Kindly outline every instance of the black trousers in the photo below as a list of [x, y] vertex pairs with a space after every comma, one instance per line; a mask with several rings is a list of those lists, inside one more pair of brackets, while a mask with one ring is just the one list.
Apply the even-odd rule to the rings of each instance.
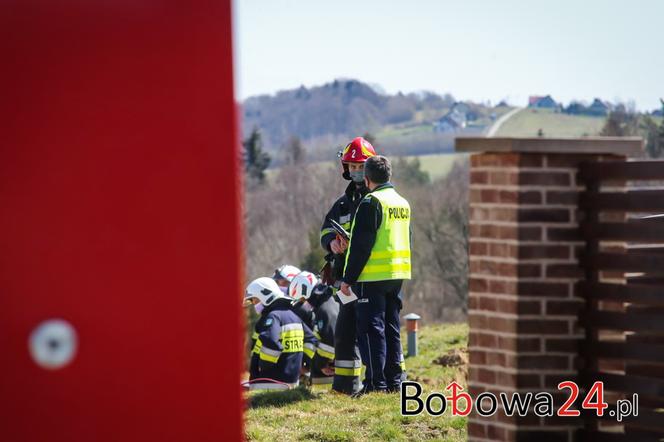
[[356, 303], [356, 318], [359, 348], [363, 363], [366, 367], [365, 386], [377, 390], [381, 390], [391, 387], [397, 387], [401, 384], [403, 372], [401, 363], [402, 359], [402, 350], [400, 332], [400, 319], [399, 315], [402, 307], [401, 291], [403, 280], [393, 280], [389, 281], [367, 282], [358, 283], [352, 288], [358, 297]]

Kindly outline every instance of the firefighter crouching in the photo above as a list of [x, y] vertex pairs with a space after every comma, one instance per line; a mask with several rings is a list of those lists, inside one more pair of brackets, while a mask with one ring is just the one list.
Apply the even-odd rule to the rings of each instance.
[[[285, 296], [272, 278], [262, 277], [251, 282], [246, 289], [245, 304], [253, 304], [260, 317], [256, 324], [253, 336], [253, 345], [250, 366], [250, 380], [252, 388], [270, 388], [274, 381], [288, 384], [292, 387], [298, 386], [303, 357], [313, 358], [317, 342], [312, 331], [291, 309], [291, 298]], [[265, 382], [254, 382], [258, 380]]]
[[314, 325], [313, 332], [318, 341], [316, 352], [310, 365], [311, 371], [311, 383], [315, 385], [332, 385], [334, 372], [335, 345], [334, 332], [339, 312], [339, 302], [335, 299], [332, 288], [320, 282], [318, 278], [312, 273], [303, 271], [294, 278], [291, 283], [289, 293], [292, 297], [305, 305], [309, 305], [313, 311], [314, 317]]

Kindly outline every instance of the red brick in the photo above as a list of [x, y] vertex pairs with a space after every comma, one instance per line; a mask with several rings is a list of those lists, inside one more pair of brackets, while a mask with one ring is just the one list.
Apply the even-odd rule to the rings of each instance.
[[497, 306], [497, 300], [494, 298], [484, 297], [480, 297], [479, 300], [479, 309], [481, 310], [485, 310], [494, 312], [498, 311]]
[[470, 176], [470, 181], [471, 185], [474, 184], [488, 184], [489, 182], [488, 172], [482, 171], [472, 171], [471, 169]]
[[487, 438], [493, 441], [505, 441], [507, 437], [507, 429], [493, 425], [488, 425], [487, 430]]
[[571, 183], [570, 173], [564, 172], [520, 172], [518, 178], [519, 184], [524, 185], [560, 186], [569, 186]]
[[576, 206], [578, 203], [578, 199], [579, 191], [558, 191], [550, 190], [546, 192], [546, 204], [559, 204], [572, 205]]
[[489, 280], [489, 292], [496, 294], [512, 294], [517, 295], [517, 281], [493, 280]]
[[520, 319], [516, 326], [519, 333], [536, 334], [543, 335], [566, 334], [569, 332], [569, 324], [567, 320], [536, 319]]
[[492, 221], [513, 222], [517, 220], [516, 210], [512, 208], [504, 208], [500, 207], [494, 208], [488, 208], [472, 206], [470, 208], [470, 220], [475, 221]]
[[469, 283], [469, 290], [472, 292], [487, 292], [488, 288], [488, 282], [486, 279], [474, 278], [470, 278]]
[[579, 265], [575, 264], [545, 264], [545, 270], [546, 276], [552, 278], [583, 278], [585, 273], [583, 269]]
[[493, 185], [515, 185], [519, 184], [520, 177], [518, 172], [504, 171], [493, 171], [489, 173], [489, 183]]
[[519, 430], [515, 431], [513, 436], [509, 435], [506, 437], [513, 437], [515, 442], [530, 442], [534, 441], [541, 442], [569, 442], [568, 432], [565, 430], [558, 431], [550, 429], [544, 429], [542, 430]]
[[467, 431], [469, 437], [473, 437], [485, 439], [487, 438], [487, 429], [486, 425], [477, 422], [469, 421], [467, 424]]
[[547, 315], [572, 315], [576, 316], [584, 306], [583, 300], [573, 299], [561, 301], [562, 300], [546, 300], [546, 311]]
[[498, 342], [498, 348], [518, 352], [537, 352], [541, 350], [541, 339], [536, 337], [516, 337], [500, 336], [497, 338]]
[[535, 355], [518, 355], [518, 365], [519, 369], [569, 369], [569, 358], [566, 356]]
[[[473, 380], [478, 381], [482, 383], [489, 384], [495, 384], [496, 377], [495, 376], [495, 372], [492, 370], [481, 368], [477, 368], [475, 371], [475, 376], [470, 378]], [[471, 366], [471, 377], [473, 371]]]
[[516, 263], [503, 262], [487, 260], [477, 259], [473, 259], [473, 261], [479, 261], [479, 273], [488, 275], [501, 276], [516, 276], [517, 272]]
[[555, 227], [547, 227], [547, 239], [553, 241], [583, 241], [584, 239], [579, 228], [575, 227], [570, 228], [568, 227], [563, 228]]
[[575, 338], [566, 339], [560, 338], [547, 338], [544, 340], [545, 344], [545, 348], [547, 352], [562, 352], [577, 353], [579, 349], [579, 340]]
[[473, 310], [478, 308], [479, 304], [479, 302], [478, 297], [471, 292], [470, 297], [469, 295], [468, 305], [469, 309]]
[[520, 191], [519, 194], [519, 204], [542, 204], [542, 193], [539, 191]]
[[475, 368], [474, 365], [486, 365], [486, 351], [474, 349], [469, 349], [469, 355], [470, 369], [471, 371]]
[[514, 388], [540, 388], [541, 384], [540, 375], [521, 373], [517, 374], [515, 373], [497, 372], [496, 377], [496, 383], [502, 386]]
[[522, 278], [539, 277], [541, 276], [541, 264], [527, 264], [519, 263], [517, 266], [517, 272], [518, 276]]
[[518, 218], [519, 222], [535, 222], [566, 223], [570, 221], [570, 211], [567, 209], [543, 208], [542, 209], [536, 208], [537, 209], [529, 208], [520, 208], [518, 211]]
[[486, 356], [486, 361], [487, 365], [496, 365], [502, 367], [504, 367], [506, 363], [506, 358], [504, 353], [494, 352], [488, 352]]
[[519, 167], [543, 167], [543, 162], [544, 157], [542, 154], [528, 153], [521, 153], [520, 158]]
[[566, 297], [569, 295], [570, 287], [568, 283], [544, 282], [526, 282], [520, 281], [518, 284], [518, 294], [528, 296]]
[[488, 243], [489, 248], [488, 253], [489, 256], [500, 257], [517, 257], [517, 248], [515, 245], [503, 243]]
[[497, 311], [505, 313], [520, 314], [541, 314], [541, 306], [539, 301], [524, 300], [518, 299], [520, 300], [497, 299]]
[[472, 241], [474, 242], [470, 242], [469, 249], [470, 254], [473, 255], [487, 255], [488, 249], [488, 245], [487, 243]]
[[537, 244], [535, 245], [523, 245], [519, 246], [518, 257], [523, 260], [532, 259], [566, 259], [570, 258], [570, 246], [554, 245], [541, 245]]

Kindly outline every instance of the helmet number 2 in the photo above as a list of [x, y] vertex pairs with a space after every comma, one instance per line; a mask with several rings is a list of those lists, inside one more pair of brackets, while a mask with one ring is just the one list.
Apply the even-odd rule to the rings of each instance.
[[356, 154], [356, 150], [354, 148], [351, 152], [351, 158], [355, 158]]

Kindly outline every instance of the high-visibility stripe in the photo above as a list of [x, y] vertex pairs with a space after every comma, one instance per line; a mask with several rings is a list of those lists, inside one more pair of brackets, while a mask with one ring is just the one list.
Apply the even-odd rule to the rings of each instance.
[[400, 366], [403, 372], [404, 371], [406, 370], [406, 366], [405, 359], [403, 353], [400, 356]]
[[335, 367], [335, 375], [344, 376], [359, 377], [361, 374], [361, 367], [359, 368], [347, 368]]
[[323, 343], [319, 342], [318, 346], [317, 353], [323, 357], [329, 359], [334, 359], [335, 350], [334, 347], [328, 345]]
[[261, 343], [260, 339], [257, 339], [252, 350], [252, 353], [259, 354], [262, 346], [262, 341]]
[[270, 362], [275, 363], [277, 362], [282, 352], [278, 350], [276, 350], [270, 349], [264, 346], [263, 346], [260, 351], [260, 359], [266, 361]]
[[303, 350], [305, 354], [306, 355], [310, 358], [314, 358], [313, 357], [315, 353], [315, 346], [311, 343], [306, 343], [304, 344], [304, 348]]
[[259, 337], [259, 333], [255, 331], [254, 331], [252, 335], [252, 339], [255, 340], [257, 340]]
[[401, 273], [401, 272], [410, 274], [410, 263], [400, 263], [392, 265], [388, 264], [378, 265], [365, 265], [365, 266], [362, 272], [363, 274], [384, 273]]
[[315, 337], [319, 340], [322, 339], [319, 332], [318, 331], [314, 331], [313, 333]]
[[388, 251], [372, 251], [370, 255], [371, 260], [375, 259], [396, 258], [411, 258], [411, 250], [390, 250]]
[[330, 228], [325, 228], [321, 230], [321, 232], [320, 237], [322, 238], [326, 235], [332, 233], [336, 233], [336, 231], [334, 229]]
[[335, 360], [335, 375], [345, 376], [360, 377], [362, 369], [360, 360]]

